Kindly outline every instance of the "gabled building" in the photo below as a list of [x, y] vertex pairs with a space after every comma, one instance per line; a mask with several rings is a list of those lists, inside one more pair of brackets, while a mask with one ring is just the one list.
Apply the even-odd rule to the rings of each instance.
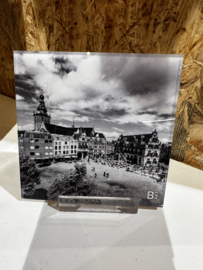
[[122, 156], [128, 161], [133, 164], [136, 164], [140, 166], [145, 167], [154, 166], [154, 167], [158, 166], [160, 154], [161, 144], [158, 138], [158, 134], [156, 130], [153, 131], [153, 132], [149, 134], [135, 135], [125, 135], [127, 136], [120, 135], [116, 143], [115, 144], [115, 151]]
[[106, 154], [109, 155], [114, 154], [114, 151], [115, 147], [113, 142], [107, 142], [106, 147]]
[[88, 138], [87, 134], [89, 135], [87, 131], [84, 128], [80, 127], [79, 130], [78, 130], [74, 133], [73, 138], [78, 141], [78, 157], [83, 159], [84, 158], [88, 155], [89, 150], [88, 149]]

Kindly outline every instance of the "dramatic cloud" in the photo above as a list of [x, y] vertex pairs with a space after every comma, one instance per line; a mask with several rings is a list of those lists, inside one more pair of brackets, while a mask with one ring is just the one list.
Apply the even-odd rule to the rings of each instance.
[[[103, 56], [96, 54], [89, 56], [85, 54], [45, 53], [15, 53], [15, 70], [17, 101], [19, 115], [25, 111], [30, 112], [36, 109], [39, 95], [41, 90], [43, 91], [47, 108], [52, 117], [52, 122], [71, 126], [74, 117], [76, 125], [93, 126], [102, 130], [109, 138], [114, 137], [121, 133], [128, 134], [138, 134], [151, 132], [153, 128], [157, 129], [163, 139], [167, 139], [171, 140], [172, 129], [170, 120], [174, 118], [175, 114], [178, 90], [178, 76], [183, 58], [172, 56], [161, 56], [155, 57], [151, 55], [128, 55], [104, 54]], [[23, 122], [23, 115], [19, 120]]]

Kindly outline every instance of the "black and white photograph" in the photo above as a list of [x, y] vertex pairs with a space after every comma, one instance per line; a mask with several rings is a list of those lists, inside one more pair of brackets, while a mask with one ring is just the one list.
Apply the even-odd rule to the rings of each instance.
[[27, 199], [58, 200], [58, 195], [77, 196], [112, 197], [131, 197], [138, 198], [140, 206], [163, 207], [169, 165], [181, 72], [183, 57], [175, 55], [158, 55], [103, 53], [34, 52], [14, 51], [14, 58], [17, 117], [21, 190], [21, 197]]

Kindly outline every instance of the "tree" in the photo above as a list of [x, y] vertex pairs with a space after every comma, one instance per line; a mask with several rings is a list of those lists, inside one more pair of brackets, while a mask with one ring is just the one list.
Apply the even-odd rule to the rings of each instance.
[[28, 157], [20, 157], [20, 171], [21, 183], [22, 193], [22, 197], [27, 196], [31, 196], [34, 194], [36, 185], [40, 184], [40, 171], [37, 169], [35, 161], [33, 161]]

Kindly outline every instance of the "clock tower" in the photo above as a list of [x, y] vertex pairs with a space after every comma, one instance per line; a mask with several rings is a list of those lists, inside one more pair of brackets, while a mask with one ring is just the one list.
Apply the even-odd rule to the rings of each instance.
[[41, 127], [42, 123], [48, 123], [48, 124], [50, 123], [51, 115], [47, 113], [47, 111], [44, 100], [44, 95], [42, 94], [40, 94], [40, 99], [39, 104], [37, 110], [38, 111], [33, 112], [34, 120], [34, 127], [35, 131], [39, 131]]

